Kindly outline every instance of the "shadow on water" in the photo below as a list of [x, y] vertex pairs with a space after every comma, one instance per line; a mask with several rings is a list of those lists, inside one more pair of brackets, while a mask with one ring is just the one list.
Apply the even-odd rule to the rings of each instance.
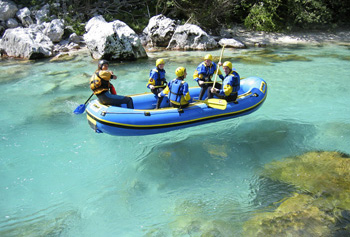
[[174, 142], [162, 143], [153, 146], [148, 154], [143, 154], [138, 164], [137, 171], [143, 176], [148, 176], [156, 180], [167, 180], [167, 185], [170, 185], [175, 178], [186, 183], [188, 179], [192, 179], [228, 168], [235, 169], [245, 169], [250, 172], [258, 168], [263, 164], [272, 160], [287, 156], [308, 149], [307, 141], [311, 139], [316, 133], [315, 126], [294, 121], [282, 120], [262, 120], [251, 122], [243, 122], [239, 124], [229, 125], [226, 128], [221, 126], [226, 122], [219, 122], [216, 131], [209, 132], [203, 127], [204, 132], [198, 132], [183, 139]]
[[[205, 206], [216, 203], [216, 209], [202, 213], [207, 218], [215, 220], [225, 213], [227, 219], [244, 219], [249, 218], [250, 212], [268, 206], [284, 197], [293, 190], [289, 185], [271, 183], [267, 180], [256, 177], [256, 172], [260, 170], [263, 165], [277, 159], [308, 149], [307, 140], [315, 134], [315, 126], [308, 124], [304, 124], [291, 121], [261, 120], [259, 121], [234, 124], [212, 132], [202, 132], [209, 130], [204, 128], [182, 139], [172, 142], [153, 144], [151, 148], [147, 149], [147, 153], [141, 154], [133, 172], [128, 172], [129, 178], [127, 182], [127, 199], [134, 200], [135, 195], [149, 195], [167, 193], [180, 207], [187, 200], [197, 200]], [[232, 210], [229, 214], [226, 210]], [[193, 203], [189, 206], [197, 205]], [[226, 123], [217, 123], [221, 125]], [[240, 215], [244, 214], [245, 218]]]
[[[155, 194], [161, 195], [165, 194], [172, 201], [167, 208], [173, 213], [175, 220], [168, 226], [159, 226], [151, 229], [150, 233], [163, 233], [165, 228], [170, 228], [173, 234], [196, 233], [209, 233], [215, 229], [222, 234], [232, 232], [239, 233], [240, 226], [245, 221], [256, 211], [273, 206], [284, 197], [289, 196], [294, 191], [294, 187], [281, 183], [271, 182], [270, 180], [257, 176], [257, 172], [267, 163], [309, 149], [307, 141], [317, 134], [315, 125], [285, 120], [265, 120], [245, 121], [223, 126], [228, 123], [222, 122], [216, 124], [215, 130], [211, 131], [212, 124], [204, 126], [182, 139], [178, 137], [179, 133], [168, 133], [164, 136], [167, 142], [156, 143], [139, 157], [133, 173], [129, 172], [130, 177], [126, 184], [127, 195], [125, 197], [129, 204], [138, 199], [141, 194], [146, 198]], [[175, 134], [175, 141], [171, 142], [171, 134]]]

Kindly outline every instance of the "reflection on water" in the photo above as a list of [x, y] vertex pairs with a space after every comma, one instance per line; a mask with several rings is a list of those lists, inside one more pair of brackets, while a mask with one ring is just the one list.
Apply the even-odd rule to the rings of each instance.
[[[347, 89], [350, 85], [348, 78], [350, 63], [349, 46], [325, 45], [317, 47], [300, 46], [279, 48], [225, 49], [223, 60], [231, 60], [241, 77], [259, 76], [265, 79], [269, 85], [269, 95], [261, 109], [248, 116], [189, 128], [162, 134], [136, 137], [114, 137], [103, 134], [95, 134], [88, 126], [85, 114], [75, 116], [72, 111], [90, 96], [88, 81], [91, 74], [96, 68], [96, 63], [87, 53], [56, 61], [51, 60], [32, 61], [0, 60], [2, 71], [0, 78], [1, 102], [0, 155], [0, 236], [60, 236], [201, 236], [245, 236], [247, 230], [257, 230], [254, 221], [267, 221], [259, 218], [275, 212], [285, 213], [297, 202], [301, 209], [300, 213], [316, 220], [305, 225], [300, 233], [325, 234], [322, 223], [331, 223], [341, 231], [347, 228], [349, 212], [345, 206], [338, 205], [334, 215], [324, 214], [324, 209], [331, 206], [315, 198], [323, 195], [309, 197], [310, 187], [299, 189], [301, 185], [261, 175], [263, 168], [286, 157], [295, 157], [314, 150], [350, 152], [348, 144], [350, 137], [350, 97]], [[110, 67], [119, 77], [113, 82], [119, 95], [147, 92], [146, 85], [150, 71], [159, 57], [165, 58], [168, 81], [175, 77], [174, 69], [185, 64], [189, 74], [186, 80], [191, 86], [196, 86], [191, 74], [207, 52], [168, 51], [149, 54], [149, 58], [133, 62], [111, 63]], [[287, 219], [282, 215], [276, 215], [281, 221], [273, 219], [263, 231], [295, 227], [284, 222], [303, 223], [304, 219]], [[208, 51], [213, 54], [215, 62], [219, 60], [220, 50]], [[310, 201], [319, 201], [317, 210], [308, 206]], [[339, 178], [330, 178], [336, 183]], [[337, 204], [340, 198], [331, 201]]]

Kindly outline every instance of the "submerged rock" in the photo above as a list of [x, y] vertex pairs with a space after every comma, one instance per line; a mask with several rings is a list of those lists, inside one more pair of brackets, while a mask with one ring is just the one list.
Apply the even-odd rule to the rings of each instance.
[[2, 227], [0, 231], [0, 236], [55, 236], [66, 235], [69, 230], [69, 226], [73, 223], [80, 221], [81, 215], [78, 211], [74, 210], [64, 210], [51, 210], [56, 213], [48, 213], [51, 215], [47, 215], [47, 211], [42, 210], [37, 213], [23, 217], [22, 219], [10, 218], [5, 222], [2, 223]]
[[70, 61], [76, 58], [77, 55], [72, 55], [68, 53], [60, 53], [54, 57], [51, 60], [50, 58], [50, 62], [66, 61]]
[[[172, 236], [231, 236], [235, 231], [237, 227], [235, 224], [230, 222], [228, 217], [224, 214], [219, 216], [213, 216], [210, 212], [211, 206], [204, 202], [199, 200], [195, 201], [191, 201], [185, 200], [177, 205], [174, 210], [175, 220], [171, 223], [169, 227], [172, 232]], [[224, 204], [228, 208], [232, 209], [235, 205], [231, 200]]]
[[297, 193], [292, 197], [287, 198], [281, 201], [280, 206], [274, 211], [260, 213], [245, 223], [244, 231], [246, 236], [262, 236], [266, 235], [271, 236], [330, 236], [346, 232], [350, 225], [350, 219], [346, 217], [350, 210], [350, 159], [349, 155], [337, 152], [309, 152], [300, 156], [287, 158], [283, 160], [272, 162], [264, 166], [262, 176], [277, 182], [282, 182], [294, 186]]
[[309, 152], [303, 155], [267, 164], [263, 172], [263, 176], [267, 177], [273, 180], [277, 180], [283, 182], [296, 186], [300, 190], [308, 192], [314, 195], [320, 195], [329, 197], [332, 196], [340, 196], [341, 193], [345, 195], [343, 201], [347, 202], [342, 204], [336, 204], [347, 208], [350, 207], [350, 160], [348, 155], [337, 152]]
[[312, 61], [311, 59], [307, 57], [294, 54], [276, 54], [273, 50], [269, 49], [262, 49], [264, 50], [259, 50], [242, 52], [238, 55], [233, 57], [233, 61], [238, 61], [246, 64], [261, 65], [271, 65], [272, 63], [276, 63], [288, 61]]
[[330, 236], [331, 232], [330, 226], [333, 226], [335, 222], [335, 218], [328, 215], [326, 213], [315, 206], [310, 205], [313, 201], [314, 198], [308, 195], [298, 194], [294, 194], [296, 195], [286, 200], [273, 212], [260, 213], [245, 223], [244, 228], [244, 236]]

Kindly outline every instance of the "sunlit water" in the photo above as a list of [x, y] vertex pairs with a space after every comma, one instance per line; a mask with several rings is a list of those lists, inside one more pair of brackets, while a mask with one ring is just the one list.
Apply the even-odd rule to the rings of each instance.
[[[198, 236], [216, 231], [223, 236], [242, 236], [242, 224], [257, 212], [290, 195], [290, 187], [267, 183], [259, 177], [259, 172], [266, 163], [285, 157], [299, 155], [310, 150], [334, 150], [350, 153], [350, 75], [350, 47], [343, 45], [318, 46], [237, 50], [225, 49], [223, 61], [231, 60], [241, 77], [258, 76], [266, 80], [269, 87], [267, 100], [259, 110], [248, 116], [156, 135], [135, 137], [116, 137], [104, 134], [97, 134], [88, 126], [85, 114], [76, 115], [72, 112], [78, 105], [84, 103], [91, 93], [87, 82], [97, 65], [88, 54], [81, 54], [70, 61], [60, 62], [41, 61], [27, 62], [8, 60], [1, 60], [0, 92], [0, 236]], [[206, 52], [162, 52], [149, 54], [149, 59], [132, 62], [113, 63], [109, 66], [118, 76], [118, 80], [114, 81], [118, 94], [133, 94], [145, 92], [149, 72], [158, 57], [165, 57], [168, 81], [175, 77], [175, 67], [185, 66], [189, 74], [186, 80], [192, 86], [196, 85], [192, 78], [192, 74]], [[218, 59], [220, 50], [210, 52]]]

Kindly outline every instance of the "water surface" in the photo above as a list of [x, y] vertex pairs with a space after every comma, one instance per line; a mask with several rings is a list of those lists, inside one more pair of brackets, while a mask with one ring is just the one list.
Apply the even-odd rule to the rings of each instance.
[[[73, 115], [73, 110], [91, 95], [87, 82], [98, 64], [87, 54], [80, 54], [70, 61], [52, 62], [48, 60], [29, 61], [2, 60], [0, 79], [0, 123], [0, 236], [7, 236], [170, 236], [196, 236], [216, 230], [224, 236], [242, 236], [242, 224], [256, 213], [291, 194], [293, 188], [269, 183], [259, 177], [259, 172], [264, 164], [290, 156], [298, 155], [311, 150], [334, 150], [350, 153], [350, 93], [350, 49], [348, 45], [334, 45], [283, 47], [279, 48], [225, 49], [223, 62], [229, 59], [242, 77], [257, 76], [264, 78], [269, 87], [267, 100], [259, 110], [247, 116], [156, 135], [133, 137], [116, 137], [104, 134], [95, 134], [87, 124], [86, 115]], [[177, 66], [186, 66], [188, 73], [187, 82], [192, 86], [197, 85], [192, 79], [192, 74], [206, 52], [169, 52], [149, 53], [149, 58], [132, 62], [111, 63], [110, 67], [119, 78], [114, 83], [119, 94], [134, 94], [148, 91], [146, 85], [150, 69], [154, 67], [157, 58], [163, 57], [166, 62], [167, 80], [173, 79]], [[211, 52], [218, 62], [220, 50]]]

